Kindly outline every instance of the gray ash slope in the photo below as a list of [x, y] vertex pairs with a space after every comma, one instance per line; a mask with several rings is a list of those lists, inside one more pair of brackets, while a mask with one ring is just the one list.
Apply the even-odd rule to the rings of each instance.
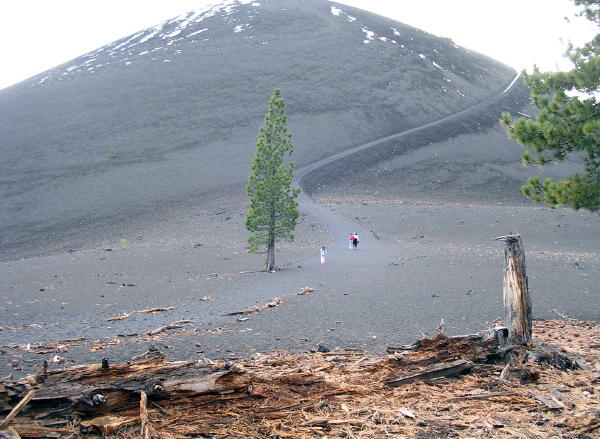
[[7, 259], [88, 244], [96, 237], [162, 220], [161, 214], [231, 191], [243, 191], [260, 124], [273, 88], [280, 87], [288, 105], [289, 127], [294, 136], [296, 165], [302, 166], [368, 141], [430, 122], [474, 105], [504, 90], [516, 73], [509, 67], [425, 32], [367, 12], [322, 0], [274, 0], [255, 2], [226, 2], [209, 10], [192, 12], [136, 33], [0, 92], [0, 235], [1, 259]]

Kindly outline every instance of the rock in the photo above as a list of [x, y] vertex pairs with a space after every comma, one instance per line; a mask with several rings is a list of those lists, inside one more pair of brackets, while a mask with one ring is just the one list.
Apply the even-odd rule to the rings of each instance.
[[322, 353], [326, 353], [332, 351], [327, 347], [323, 345], [319, 344], [318, 343], [317, 350], [317, 351]]

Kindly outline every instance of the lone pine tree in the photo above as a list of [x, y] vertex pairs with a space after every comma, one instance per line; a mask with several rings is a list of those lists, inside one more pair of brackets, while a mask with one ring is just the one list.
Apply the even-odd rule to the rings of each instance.
[[[527, 150], [523, 155], [523, 165], [536, 164], [543, 166], [551, 160], [563, 161], [567, 156], [572, 155], [583, 160], [583, 170], [560, 181], [548, 179], [542, 181], [539, 176], [531, 177], [521, 189], [522, 193], [537, 202], [544, 201], [551, 206], [566, 205], [576, 210], [583, 208], [593, 211], [600, 210], [600, 96], [600, 34], [596, 34], [592, 40], [580, 48], [570, 47], [566, 54], [574, 64], [574, 68], [566, 72], [540, 72], [536, 66], [532, 74], [524, 73], [526, 83], [530, 88], [532, 104], [540, 110], [535, 119], [520, 118], [513, 122], [509, 113], [503, 113], [501, 123], [506, 127], [508, 136], [533, 151], [534, 156]], [[584, 7], [580, 14], [600, 26], [600, 0], [575, 0], [575, 5]]]
[[301, 189], [293, 189], [291, 185], [294, 167], [293, 163], [284, 164], [284, 159], [292, 155], [293, 149], [291, 135], [287, 131], [287, 118], [285, 114], [285, 101], [281, 95], [280, 90], [276, 89], [269, 102], [268, 111], [264, 119], [264, 126], [259, 129], [257, 145], [247, 186], [247, 193], [249, 197], [249, 209], [246, 216], [245, 223], [246, 227], [252, 234], [248, 240], [250, 246], [249, 251], [258, 252], [266, 249], [266, 271], [275, 271], [275, 243], [281, 239], [291, 241], [295, 238], [293, 234], [299, 214], [296, 199]]

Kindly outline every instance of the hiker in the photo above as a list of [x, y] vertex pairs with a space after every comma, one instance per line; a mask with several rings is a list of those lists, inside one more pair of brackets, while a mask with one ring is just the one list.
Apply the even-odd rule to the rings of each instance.
[[320, 249], [320, 260], [321, 264], [324, 264], [325, 262], [325, 258], [327, 254], [327, 251], [324, 246]]
[[357, 249], [358, 244], [359, 242], [359, 238], [357, 233], [354, 233], [353, 235], [353, 239], [352, 243], [353, 249]]
[[349, 240], [348, 247], [349, 249], [353, 249], [354, 234], [352, 232], [349, 236]]

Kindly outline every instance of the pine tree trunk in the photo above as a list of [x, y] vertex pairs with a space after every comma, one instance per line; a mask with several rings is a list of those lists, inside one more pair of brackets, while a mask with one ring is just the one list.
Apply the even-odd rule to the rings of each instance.
[[509, 343], [520, 344], [526, 344], [531, 342], [532, 326], [532, 321], [531, 300], [529, 295], [525, 261], [525, 255], [522, 241], [520, 235], [510, 235], [497, 238], [505, 241], [505, 257], [503, 290], [505, 314], [505, 324], [508, 329], [508, 337]]
[[267, 250], [267, 256], [266, 267], [267, 271], [271, 272], [275, 271], [275, 238], [273, 233], [269, 234], [269, 238]]

